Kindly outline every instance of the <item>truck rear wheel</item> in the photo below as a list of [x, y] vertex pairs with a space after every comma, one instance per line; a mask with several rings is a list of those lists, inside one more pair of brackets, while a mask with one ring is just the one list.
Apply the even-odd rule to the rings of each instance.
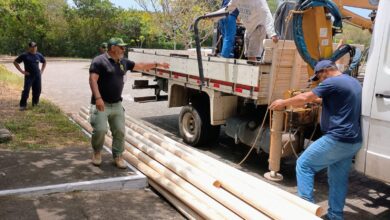
[[220, 131], [220, 126], [213, 126], [210, 124], [210, 120], [206, 110], [205, 110], [200, 107], [196, 108], [196, 106], [188, 105], [183, 107], [180, 113], [179, 120], [179, 128], [180, 134], [184, 142], [192, 146], [198, 146], [204, 143], [214, 141], [218, 138]]

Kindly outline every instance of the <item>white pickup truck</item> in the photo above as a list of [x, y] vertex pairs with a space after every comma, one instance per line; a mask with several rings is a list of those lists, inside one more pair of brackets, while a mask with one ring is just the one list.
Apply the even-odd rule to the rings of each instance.
[[[281, 41], [276, 44], [267, 39], [264, 43], [265, 52], [260, 63], [248, 64], [246, 60], [227, 59], [196, 54], [190, 51], [180, 51], [141, 49], [134, 49], [129, 52], [129, 58], [135, 61], [144, 61], [167, 62], [171, 64], [170, 70], [156, 69], [142, 74], [153, 77], [157, 81], [156, 85], [151, 86], [144, 82], [136, 84], [135, 88], [154, 88], [156, 92], [156, 99], [162, 99], [158, 92], [165, 91], [168, 95], [168, 107], [183, 107], [179, 117], [180, 134], [185, 142], [194, 146], [217, 139], [220, 132], [220, 126], [224, 124], [226, 134], [231, 137], [238, 143], [243, 143], [256, 149], [270, 153], [271, 132], [269, 126], [266, 110], [269, 103], [276, 99], [286, 97], [286, 91], [300, 92], [299, 90], [309, 88], [307, 66], [298, 53], [293, 41]], [[362, 119], [364, 144], [356, 159], [356, 170], [381, 181], [390, 182], [390, 171], [386, 170], [390, 167], [390, 13], [390, 1], [382, 0], [379, 4], [363, 85], [363, 104]], [[279, 159], [273, 164], [278, 164], [281, 158], [293, 155], [303, 150], [306, 141], [313, 136], [318, 119], [318, 106], [311, 106], [307, 108], [297, 109], [290, 113], [284, 115], [284, 123], [281, 137], [282, 143], [278, 146], [283, 146]], [[279, 165], [270, 166], [270, 170], [278, 171]], [[204, 73], [200, 74], [200, 65]], [[199, 65], [200, 57], [203, 64]], [[341, 63], [346, 61], [342, 58]]]

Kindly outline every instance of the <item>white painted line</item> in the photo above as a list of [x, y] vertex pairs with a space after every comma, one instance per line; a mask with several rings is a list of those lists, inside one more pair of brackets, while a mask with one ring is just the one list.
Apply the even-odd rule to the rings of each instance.
[[135, 175], [133, 176], [118, 177], [112, 178], [102, 179], [90, 181], [86, 181], [60, 184], [44, 186], [37, 187], [33, 187], [17, 189], [5, 190], [0, 191], [0, 196], [17, 195], [43, 195], [53, 193], [58, 193], [76, 191], [95, 191], [112, 190], [135, 189], [141, 189], [147, 187], [147, 179], [142, 176]]

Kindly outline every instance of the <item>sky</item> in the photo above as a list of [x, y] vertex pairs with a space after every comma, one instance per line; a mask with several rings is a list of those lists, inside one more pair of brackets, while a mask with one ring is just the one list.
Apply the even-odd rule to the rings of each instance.
[[[130, 8], [135, 9], [141, 9], [138, 5], [134, 0], [110, 0], [114, 5], [119, 6], [126, 9]], [[71, 0], [67, 0], [67, 2], [71, 5], [73, 5], [73, 1]]]
[[[141, 10], [141, 9], [138, 5], [134, 0], [110, 0], [114, 5], [119, 6], [126, 9], [130, 8], [134, 9], [138, 9]], [[363, 9], [358, 9], [356, 8], [346, 7], [353, 12], [354, 12], [362, 16], [367, 17], [371, 11]], [[71, 0], [66, 0], [69, 2], [67, 3], [73, 4], [73, 1]]]
[[137, 3], [133, 0], [109, 0], [116, 5], [121, 7], [124, 8], [129, 8], [140, 9], [140, 8]]

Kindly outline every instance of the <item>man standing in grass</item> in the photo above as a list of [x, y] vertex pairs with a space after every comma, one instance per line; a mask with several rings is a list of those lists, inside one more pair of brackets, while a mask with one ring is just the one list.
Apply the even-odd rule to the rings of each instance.
[[[24, 86], [21, 97], [20, 104], [20, 111], [26, 110], [28, 97], [32, 86], [32, 106], [38, 105], [41, 92], [41, 76], [43, 73], [46, 66], [46, 61], [44, 57], [41, 53], [37, 52], [37, 44], [34, 42], [30, 42], [28, 45], [28, 51], [20, 55], [15, 59], [14, 64], [17, 69], [24, 75]], [[22, 61], [24, 64], [24, 70], [19, 66]], [[41, 69], [39, 67], [39, 63], [43, 63]]]
[[123, 57], [126, 45], [121, 38], [111, 38], [108, 43], [108, 49], [107, 53], [102, 54], [94, 58], [89, 69], [90, 75], [89, 82], [92, 93], [91, 103], [92, 105], [91, 109], [90, 122], [93, 128], [91, 143], [94, 151], [92, 159], [92, 163], [98, 167], [102, 161], [101, 152], [104, 142], [105, 136], [108, 130], [107, 123], [109, 124], [112, 135], [112, 152], [115, 164], [119, 168], [127, 168], [122, 156], [124, 150], [125, 136], [125, 118], [124, 109], [122, 105], [122, 93], [124, 85], [124, 76], [128, 70], [133, 71], [133, 70], [144, 71], [154, 68], [169, 68], [169, 64], [165, 63], [135, 63]]

